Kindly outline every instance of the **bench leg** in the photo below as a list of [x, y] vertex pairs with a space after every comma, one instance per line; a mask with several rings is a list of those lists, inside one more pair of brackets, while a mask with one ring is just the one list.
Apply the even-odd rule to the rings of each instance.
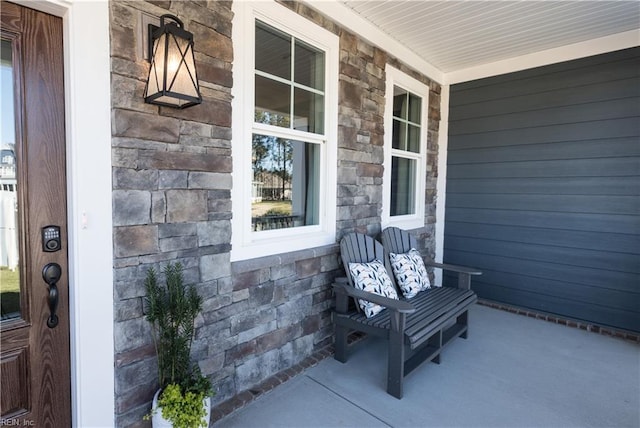
[[392, 316], [392, 327], [389, 334], [388, 349], [388, 366], [387, 393], [401, 400], [403, 393], [404, 366], [405, 358], [404, 336], [405, 318], [404, 314], [400, 314], [396, 312]]
[[466, 339], [468, 338], [468, 311], [466, 311], [460, 315], [456, 318], [456, 322], [463, 325], [467, 327], [465, 330], [459, 337]]
[[334, 358], [338, 361], [342, 363], [346, 363], [348, 356], [348, 337], [349, 329], [343, 326], [336, 325], [335, 330], [335, 353]]

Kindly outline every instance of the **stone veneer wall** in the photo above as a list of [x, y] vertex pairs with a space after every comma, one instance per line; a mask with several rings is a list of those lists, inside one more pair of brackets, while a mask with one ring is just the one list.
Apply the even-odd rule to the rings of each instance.
[[[217, 389], [214, 405], [252, 387], [268, 377], [295, 364], [332, 341], [330, 310], [333, 302], [329, 284], [342, 270], [336, 245], [230, 263], [231, 220], [231, 98], [233, 53], [231, 40], [232, 2], [204, 1], [114, 1], [110, 2], [112, 94], [112, 160], [113, 172], [115, 367], [116, 422], [118, 426], [140, 425], [157, 387], [156, 362], [149, 327], [143, 316], [144, 277], [149, 266], [160, 270], [169, 261], [182, 261], [187, 281], [195, 284], [205, 300], [203, 315], [198, 318], [193, 357]], [[339, 152], [338, 173], [338, 240], [345, 232], [358, 231], [374, 235], [379, 234], [382, 196], [383, 126], [386, 62], [430, 85], [428, 168], [425, 227], [416, 231], [422, 244], [432, 256], [434, 249], [435, 197], [440, 86], [302, 4], [294, 2], [281, 3], [340, 36]], [[148, 65], [138, 50], [141, 12], [157, 16], [170, 12], [183, 20], [187, 30], [194, 33], [198, 75], [204, 100], [202, 105], [180, 110], [143, 104], [143, 94]]]

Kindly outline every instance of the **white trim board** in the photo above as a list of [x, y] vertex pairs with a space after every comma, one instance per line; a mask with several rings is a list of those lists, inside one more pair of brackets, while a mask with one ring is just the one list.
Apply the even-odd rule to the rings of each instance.
[[70, 333], [72, 424], [77, 427], [106, 427], [115, 425], [113, 310], [113, 275], [111, 152], [111, 117], [109, 9], [107, 0], [92, 1], [74, 0], [44, 0], [40, 1], [12, 0], [24, 6], [63, 18], [65, 102], [67, 153], [67, 166]]
[[572, 60], [634, 47], [640, 45], [640, 29], [625, 32], [577, 43], [520, 56], [474, 67], [447, 73], [444, 80], [448, 84], [453, 84], [490, 77]]

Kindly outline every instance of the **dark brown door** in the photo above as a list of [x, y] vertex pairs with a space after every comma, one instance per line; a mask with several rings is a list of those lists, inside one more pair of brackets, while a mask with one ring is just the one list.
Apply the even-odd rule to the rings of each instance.
[[62, 22], [60, 18], [2, 1], [0, 5], [1, 25], [2, 132], [0, 166], [0, 289], [2, 315], [0, 322], [0, 368], [1, 372], [0, 425], [9, 426], [66, 427], [71, 425], [68, 277], [67, 250], [63, 64]]

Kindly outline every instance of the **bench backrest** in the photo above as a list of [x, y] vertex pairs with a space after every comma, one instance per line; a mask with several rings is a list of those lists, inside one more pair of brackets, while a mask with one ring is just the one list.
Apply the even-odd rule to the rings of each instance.
[[416, 239], [411, 234], [404, 230], [394, 227], [389, 227], [384, 229], [381, 235], [382, 244], [385, 250], [389, 252], [398, 254], [407, 253], [412, 248], [418, 249]]
[[350, 285], [353, 286], [353, 280], [349, 268], [349, 263], [356, 263], [354, 262], [364, 263], [371, 262], [377, 259], [381, 261], [385, 266], [393, 284], [397, 290], [395, 279], [389, 265], [388, 257], [385, 256], [385, 251], [383, 245], [373, 238], [361, 233], [349, 233], [342, 238], [340, 245], [341, 256], [344, 268]]

